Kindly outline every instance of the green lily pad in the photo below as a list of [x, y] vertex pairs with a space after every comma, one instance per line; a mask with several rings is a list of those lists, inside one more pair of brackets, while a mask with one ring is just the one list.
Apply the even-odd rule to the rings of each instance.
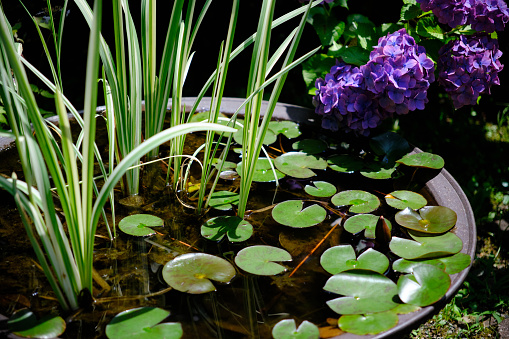
[[408, 207], [415, 210], [419, 209], [423, 207], [427, 204], [427, 200], [420, 194], [411, 191], [401, 190], [399, 191], [395, 191], [385, 196], [385, 200], [388, 205], [394, 208], [402, 210]]
[[28, 309], [21, 309], [13, 314], [7, 323], [9, 328], [15, 335], [28, 338], [55, 338], [62, 334], [66, 328], [66, 323], [59, 315], [48, 315], [38, 320], [34, 313]]
[[396, 167], [385, 168], [379, 163], [372, 163], [367, 166], [367, 168], [360, 172], [362, 176], [372, 179], [377, 179], [381, 180], [388, 179], [392, 178], [394, 171], [395, 173]]
[[292, 148], [293, 150], [308, 154], [318, 154], [324, 152], [327, 148], [327, 147], [326, 143], [321, 140], [317, 139], [305, 139], [296, 142], [292, 144]]
[[349, 155], [336, 155], [331, 157], [327, 161], [330, 168], [336, 171], [346, 173], [352, 173], [356, 171], [359, 171], [364, 168], [364, 163], [363, 159], [355, 156]]
[[[270, 164], [270, 160], [266, 158], [258, 158], [255, 165], [253, 177], [253, 181], [260, 182], [272, 182], [276, 180], [276, 178], [279, 180], [285, 176], [285, 174], [275, 168], [273, 170]], [[238, 162], [236, 169], [239, 175], [242, 176], [242, 162]]]
[[378, 198], [374, 195], [365, 191], [357, 190], [346, 190], [338, 193], [331, 198], [332, 203], [337, 207], [351, 205], [349, 209], [350, 213], [369, 213], [375, 210], [380, 206], [380, 202]]
[[319, 170], [325, 170], [327, 167], [327, 162], [323, 159], [315, 156], [300, 152], [288, 152], [275, 159], [274, 163], [277, 169], [286, 174], [293, 177], [298, 178], [309, 178], [317, 174], [312, 169]]
[[422, 264], [429, 264], [437, 267], [443, 270], [450, 275], [455, 274], [460, 272], [466, 268], [471, 264], [471, 260], [470, 256], [464, 253], [457, 253], [453, 255], [445, 257], [441, 257], [434, 259], [410, 260], [403, 259], [399, 259], [393, 263], [393, 270], [404, 273], [412, 273], [415, 266]]
[[436, 169], [440, 169], [444, 167], [444, 159], [438, 155], [426, 152], [420, 152], [422, 153], [411, 154], [407, 154], [400, 159], [396, 161], [408, 166], [415, 167]]
[[297, 329], [294, 319], [285, 319], [280, 321], [273, 327], [272, 331], [272, 335], [274, 339], [316, 339], [320, 338], [320, 335], [318, 327], [312, 323], [308, 321], [303, 321]]
[[163, 309], [152, 307], [142, 307], [134, 309], [128, 310], [120, 313], [115, 316], [106, 327], [106, 334], [109, 339], [127, 339], [131, 338], [152, 339], [164, 338], [173, 339], [178, 339], [182, 337], [183, 333], [182, 326], [178, 323], [159, 323], [169, 316], [170, 312]]
[[241, 242], [250, 238], [253, 233], [253, 228], [250, 223], [236, 216], [222, 216], [208, 219], [201, 227], [201, 235], [210, 240], [217, 241], [222, 240], [226, 234], [230, 242]]
[[[364, 237], [371, 239], [376, 239], [376, 230], [380, 217], [375, 215], [369, 214], [360, 214], [351, 217], [346, 220], [344, 226], [345, 230], [353, 234], [356, 234], [364, 230], [365, 230]], [[388, 219], [384, 219], [389, 229], [392, 230], [392, 225]]]
[[213, 192], [209, 202], [209, 206], [219, 210], [225, 211], [233, 209], [233, 205], [238, 205], [239, 199], [239, 194], [234, 192], [226, 191], [216, 191]]
[[314, 186], [308, 185], [306, 185], [304, 189], [306, 193], [315, 197], [329, 197], [333, 196], [336, 192], [336, 187], [332, 184], [327, 182], [321, 181], [317, 181], [313, 182]]
[[226, 260], [219, 257], [203, 253], [188, 253], [176, 257], [165, 265], [162, 272], [163, 278], [168, 285], [177, 290], [182, 292], [186, 292], [192, 294], [198, 294], [210, 292], [216, 290], [214, 286], [210, 280], [227, 283], [235, 276], [236, 272], [234, 267]]
[[415, 241], [397, 237], [393, 237], [389, 245], [390, 250], [399, 257], [406, 259], [416, 259], [435, 258], [455, 254], [461, 251], [463, 244], [460, 238], [454, 234], [449, 232], [442, 235], [426, 236], [417, 235], [417, 233], [413, 231], [408, 232]]
[[221, 161], [221, 159], [215, 158], [214, 158], [212, 162], [212, 163], [217, 170], [218, 170], [221, 168], [222, 171], [230, 170], [234, 170], [236, 168], [237, 164], [233, 162], [229, 161]]
[[271, 276], [279, 274], [287, 270], [285, 267], [274, 262], [291, 261], [292, 259], [291, 255], [283, 249], [265, 245], [257, 245], [244, 248], [238, 252], [235, 258], [235, 262], [240, 268], [249, 273], [257, 275]]
[[[265, 145], [269, 145], [277, 141], [277, 136], [272, 130], [268, 129], [266, 132], [265, 136], [262, 143]], [[243, 128], [238, 128], [236, 132], [233, 135], [235, 142], [241, 145], [243, 144]]]
[[385, 255], [373, 249], [369, 249], [364, 252], [357, 258], [354, 250], [351, 245], [340, 245], [329, 248], [325, 251], [320, 258], [320, 264], [329, 274], [335, 274], [352, 269], [361, 269], [374, 271], [382, 274], [389, 268], [389, 260]]
[[324, 221], [326, 217], [326, 210], [322, 207], [315, 204], [303, 209], [304, 202], [300, 200], [290, 200], [277, 204], [272, 211], [272, 216], [276, 222], [288, 226], [298, 228], [310, 227], [318, 224]]
[[414, 268], [419, 265], [424, 264], [432, 265], [437, 267], [442, 270], [445, 270], [445, 264], [437, 259], [425, 259], [409, 260], [401, 258], [393, 263], [392, 267], [394, 271], [404, 273], [412, 273]]
[[277, 135], [278, 134], [282, 134], [289, 139], [297, 138], [298, 137], [302, 134], [301, 132], [298, 124], [292, 121], [270, 121], [268, 125], [268, 128]]
[[426, 206], [421, 208], [418, 213], [408, 207], [403, 210], [398, 212], [395, 216], [395, 219], [397, 223], [404, 227], [421, 232], [428, 233], [443, 233], [448, 231], [456, 225], [457, 215], [453, 210], [444, 206]]
[[385, 311], [387, 312], [374, 313], [362, 315], [358, 314], [346, 315], [341, 316], [338, 321], [338, 326], [344, 331], [358, 335], [377, 334], [390, 329], [397, 325], [399, 320], [398, 315], [390, 311]]
[[401, 300], [406, 303], [422, 307], [430, 305], [441, 299], [449, 289], [451, 281], [449, 275], [439, 268], [435, 266], [426, 264], [421, 264], [413, 268], [413, 273], [409, 275], [403, 275], [398, 280], [398, 294]]
[[383, 312], [394, 308], [399, 304], [393, 301], [397, 299], [398, 288], [395, 283], [390, 279], [381, 274], [371, 271], [355, 269], [339, 273], [329, 278], [324, 286], [324, 290], [346, 296], [327, 301], [327, 305], [338, 314], [361, 314]]
[[398, 314], [407, 314], [412, 313], [420, 309], [420, 307], [415, 305], [407, 304], [398, 304], [398, 306], [390, 311], [391, 312]]
[[149, 227], [160, 227], [164, 225], [164, 220], [160, 218], [153, 215], [147, 214], [135, 214], [126, 217], [121, 220], [118, 225], [121, 230], [127, 234], [135, 236], [149, 236], [157, 233]]
[[372, 138], [371, 139], [370, 144], [375, 153], [379, 155], [384, 155], [383, 160], [384, 163], [393, 164], [396, 160], [400, 158], [409, 152], [411, 148], [407, 141], [402, 137], [398, 134], [393, 132], [386, 132]]

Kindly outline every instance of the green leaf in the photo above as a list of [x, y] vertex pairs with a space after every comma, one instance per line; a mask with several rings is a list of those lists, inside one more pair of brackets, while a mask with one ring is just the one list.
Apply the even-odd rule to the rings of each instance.
[[402, 137], [398, 134], [393, 132], [385, 132], [370, 139], [370, 145], [371, 147], [377, 155], [381, 156], [383, 155], [382, 163], [387, 166], [394, 166], [395, 161], [399, 159], [408, 153], [412, 149], [407, 141], [407, 140]]
[[423, 264], [413, 267], [413, 273], [410, 275], [403, 275], [398, 280], [398, 294], [401, 300], [406, 303], [422, 307], [430, 305], [441, 299], [449, 289], [451, 281], [449, 275], [439, 268], [432, 265]]
[[361, 174], [362, 175], [368, 178], [373, 179], [383, 180], [392, 178], [394, 171], [395, 173], [396, 167], [387, 168], [386, 169], [382, 163], [373, 162], [368, 164], [367, 169], [364, 170], [360, 172]]
[[239, 194], [234, 192], [226, 191], [214, 191], [211, 196], [211, 198], [209, 202], [209, 206], [219, 210], [225, 211], [230, 210], [234, 207], [231, 205], [237, 205], [239, 201]]
[[338, 193], [331, 198], [332, 203], [336, 206], [340, 207], [350, 205], [349, 212], [354, 213], [367, 213], [371, 212], [375, 210], [380, 206], [380, 202], [378, 198], [374, 195], [370, 193], [364, 191], [358, 190], [346, 190]]
[[374, 313], [362, 315], [357, 314], [351, 315], [344, 315], [339, 318], [338, 322], [338, 326], [344, 331], [358, 335], [378, 334], [379, 333], [390, 329], [397, 325], [399, 318], [393, 311], [387, 311], [386, 312]]
[[334, 15], [329, 15], [319, 8], [316, 7], [310, 10], [310, 15], [308, 18], [308, 22], [312, 25], [320, 39], [322, 46], [327, 47], [339, 40], [339, 39], [343, 34], [345, 30], [345, 23], [341, 21]]
[[152, 307], [141, 307], [121, 312], [115, 316], [106, 327], [106, 336], [110, 339], [127, 339], [131, 338], [152, 339], [164, 338], [173, 339], [178, 339], [182, 337], [183, 333], [182, 326], [178, 323], [166, 323], [158, 324], [169, 316], [170, 312], [163, 309]]
[[[273, 171], [268, 158], [258, 158], [256, 162], [253, 177], [253, 181], [258, 182], [272, 182], [276, 180], [276, 178], [279, 180], [285, 176], [285, 174], [275, 168]], [[239, 162], [236, 167], [237, 173], [242, 177], [242, 162]]]
[[471, 257], [464, 253], [457, 253], [453, 255], [445, 257], [439, 257], [435, 259], [409, 260], [403, 259], [399, 259], [393, 263], [393, 269], [396, 271], [406, 273], [412, 273], [414, 267], [420, 264], [429, 264], [437, 267], [443, 270], [450, 275], [455, 274], [460, 272], [471, 264]]
[[308, 155], [304, 153], [298, 152], [288, 152], [275, 159], [274, 163], [277, 169], [286, 174], [293, 177], [298, 178], [309, 178], [316, 175], [312, 169], [323, 170], [327, 168], [327, 162], [323, 159], [312, 155]]
[[352, 269], [361, 269], [373, 271], [383, 274], [389, 268], [389, 260], [385, 255], [373, 249], [369, 249], [364, 252], [357, 258], [354, 250], [351, 245], [340, 245], [329, 248], [325, 251], [320, 258], [320, 264], [329, 274], [337, 274], [344, 271]]
[[15, 312], [7, 322], [9, 328], [15, 335], [28, 338], [52, 338], [57, 337], [65, 331], [66, 327], [66, 323], [60, 316], [54, 315], [48, 315], [38, 320], [34, 313], [27, 309], [22, 309]]
[[287, 270], [285, 267], [274, 262], [291, 261], [292, 259], [291, 255], [286, 251], [280, 248], [264, 245], [257, 245], [244, 248], [238, 252], [235, 258], [235, 262], [240, 268], [249, 273], [257, 275], [271, 276], [279, 274]]
[[162, 272], [163, 278], [167, 284], [178, 291], [194, 294], [198, 294], [210, 292], [216, 290], [214, 286], [210, 280], [227, 283], [235, 276], [236, 272], [234, 267], [226, 260], [219, 257], [204, 253], [188, 253], [176, 257], [165, 265]]
[[416, 259], [435, 258], [455, 254], [461, 251], [463, 244], [460, 238], [451, 232], [446, 233], [442, 235], [426, 236], [417, 235], [417, 232], [409, 230], [409, 234], [415, 241], [397, 237], [393, 237], [389, 245], [391, 251], [396, 255], [402, 258], [409, 259]]
[[436, 16], [425, 16], [420, 19], [417, 24], [417, 33], [421, 36], [425, 38], [434, 38], [444, 40], [444, 33], [437, 20]]
[[316, 90], [315, 83], [318, 78], [325, 78], [326, 74], [330, 72], [331, 67], [333, 67], [336, 63], [335, 57], [324, 54], [316, 54], [309, 58], [304, 62], [302, 64], [302, 72], [304, 81], [309, 94], [315, 95]]
[[280, 321], [273, 327], [272, 331], [272, 335], [274, 339], [316, 339], [320, 338], [320, 335], [318, 327], [312, 323], [306, 320], [302, 322], [298, 328], [296, 328], [295, 319], [285, 319]]
[[415, 209], [419, 209], [423, 207], [427, 204], [427, 200], [421, 195], [411, 191], [401, 190], [399, 191], [395, 191], [385, 196], [385, 200], [388, 205], [397, 209], [403, 210], [406, 208]]
[[230, 242], [241, 242], [250, 238], [253, 233], [253, 228], [250, 223], [236, 216], [222, 216], [208, 219], [201, 227], [201, 235], [210, 240], [217, 241], [222, 240], [226, 234]]
[[321, 181], [316, 181], [312, 183], [315, 186], [307, 185], [306, 185], [304, 189], [306, 193], [315, 197], [329, 197], [333, 196], [336, 192], [337, 191], [335, 186], [334, 185], [327, 182]]
[[293, 150], [308, 154], [318, 154], [323, 152], [327, 149], [327, 145], [322, 140], [316, 139], [303, 139], [292, 144], [292, 148]]
[[292, 121], [270, 121], [268, 125], [268, 128], [273, 131], [276, 135], [281, 134], [282, 134], [289, 139], [293, 139], [299, 137], [301, 134], [301, 132], [298, 124]]
[[442, 270], [445, 270], [445, 264], [438, 259], [433, 259], [409, 260], [401, 258], [393, 263], [392, 267], [394, 271], [404, 273], [412, 273], [414, 268], [422, 264], [426, 264], [435, 266]]
[[438, 155], [426, 152], [419, 152], [421, 153], [410, 154], [405, 156], [396, 162], [409, 166], [416, 167], [436, 169], [440, 169], [444, 167], [444, 162], [443, 158]]
[[121, 220], [118, 225], [120, 229], [127, 234], [135, 236], [149, 236], [157, 233], [149, 227], [159, 227], [164, 226], [164, 220], [160, 218], [153, 215], [147, 214], [135, 214], [126, 217]]
[[[353, 234], [356, 234], [365, 230], [364, 237], [371, 239], [376, 239], [376, 230], [380, 217], [375, 215], [369, 214], [358, 214], [360, 215], [355, 215], [349, 218], [345, 221], [344, 226], [345, 230]], [[390, 230], [392, 230], [392, 226], [391, 222], [386, 218], [385, 221]]]
[[339, 49], [334, 51], [329, 50], [328, 55], [332, 56], [336, 58], [341, 58], [345, 63], [352, 64], [358, 66], [364, 65], [369, 61], [369, 57], [370, 51], [366, 50], [359, 46], [344, 46]]
[[396, 222], [402, 226], [413, 230], [428, 233], [443, 233], [449, 231], [456, 224], [457, 216], [454, 211], [444, 206], [426, 206], [420, 209], [419, 208], [419, 213], [408, 207], [396, 213], [395, 218]]
[[272, 216], [275, 221], [286, 226], [297, 228], [302, 228], [314, 226], [324, 221], [326, 217], [326, 210], [322, 207], [318, 205], [312, 205], [303, 209], [304, 202], [300, 200], [290, 200], [277, 204], [272, 211]]
[[352, 173], [361, 170], [364, 166], [364, 160], [356, 156], [348, 155], [337, 155], [330, 157], [327, 161], [330, 168], [336, 171], [346, 173]]
[[418, 17], [418, 16], [422, 14], [422, 11], [419, 4], [404, 4], [401, 10], [400, 20], [403, 21], [407, 21]]
[[[277, 138], [276, 134], [271, 130], [267, 129], [265, 136], [262, 143], [265, 145], [269, 145], [275, 142], [276, 142]], [[236, 132], [233, 135], [235, 142], [241, 145], [243, 144], [243, 128], [238, 128]]]

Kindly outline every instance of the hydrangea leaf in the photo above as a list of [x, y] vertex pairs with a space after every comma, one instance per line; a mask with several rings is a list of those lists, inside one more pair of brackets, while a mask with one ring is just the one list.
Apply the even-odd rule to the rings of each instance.
[[209, 206], [219, 210], [225, 211], [233, 209], [233, 205], [237, 205], [239, 201], [239, 194], [234, 192], [226, 191], [216, 191], [212, 193], [209, 203]]
[[279, 274], [287, 270], [285, 269], [287, 268], [275, 262], [290, 261], [292, 260], [291, 255], [285, 250], [280, 248], [264, 245], [257, 245], [244, 248], [238, 252], [235, 258], [235, 262], [240, 268], [249, 273], [257, 275], [271, 276]]
[[[345, 230], [353, 234], [356, 234], [364, 230], [365, 230], [364, 237], [371, 239], [376, 239], [376, 228], [379, 221], [380, 217], [375, 215], [369, 214], [361, 214], [350, 217], [346, 220], [344, 226]], [[384, 219], [389, 229], [392, 230], [392, 225], [388, 219]]]
[[272, 331], [272, 335], [274, 339], [316, 339], [320, 338], [320, 333], [318, 327], [312, 323], [306, 320], [301, 323], [297, 329], [295, 319], [285, 319], [280, 321], [273, 327]]
[[405, 259], [418, 259], [435, 258], [455, 254], [461, 251], [463, 244], [460, 238], [454, 234], [450, 232], [441, 235], [425, 236], [416, 235], [413, 231], [409, 231], [409, 233], [414, 240], [405, 239], [397, 237], [393, 237], [389, 245], [390, 250], [396, 255]]
[[339, 314], [362, 314], [379, 312], [383, 312], [394, 308], [399, 304], [393, 301], [397, 299], [398, 288], [395, 283], [390, 279], [381, 274], [370, 271], [356, 269], [347, 271], [334, 275], [328, 279], [323, 290], [343, 295], [345, 296], [327, 301], [327, 305], [334, 311]]
[[180, 323], [159, 323], [169, 316], [170, 312], [160, 308], [150, 307], [141, 307], [121, 312], [115, 316], [106, 327], [106, 336], [110, 339], [126, 339], [130, 338], [151, 339], [164, 338], [173, 339], [177, 339], [181, 338], [183, 334], [183, 330]]
[[210, 240], [217, 241], [222, 240], [226, 234], [230, 242], [241, 242], [250, 238], [253, 233], [253, 228], [250, 223], [236, 216], [221, 216], [219, 217], [211, 218], [201, 226], [201, 235]]
[[119, 227], [124, 233], [135, 236], [147, 236], [154, 235], [156, 232], [149, 227], [160, 227], [164, 225], [164, 220], [156, 216], [148, 214], [135, 214], [126, 217], [122, 219], [119, 223]]
[[418, 17], [418, 16], [422, 14], [422, 11], [419, 4], [404, 4], [401, 10], [400, 20], [403, 21], [407, 21]]
[[398, 224], [406, 228], [426, 233], [443, 233], [449, 231], [456, 224], [457, 216], [455, 212], [447, 207], [443, 206], [425, 206], [419, 210], [419, 213], [408, 207], [395, 214], [395, 219]]
[[332, 56], [327, 55], [318, 53], [312, 56], [305, 60], [302, 64], [302, 73], [305, 84], [309, 94], [315, 95], [316, 91], [315, 82], [317, 78], [325, 78], [326, 74], [330, 71], [331, 67], [335, 65], [336, 59]]
[[333, 184], [323, 181], [316, 181], [312, 183], [315, 186], [307, 185], [306, 185], [304, 189], [306, 193], [315, 197], [329, 197], [333, 196], [336, 192], [336, 188]]
[[29, 309], [22, 309], [15, 312], [7, 322], [9, 328], [15, 335], [30, 338], [55, 338], [62, 334], [66, 328], [66, 323], [60, 316], [54, 315], [50, 315], [37, 319], [36, 315]]
[[338, 326], [344, 331], [358, 335], [377, 334], [390, 329], [397, 325], [399, 320], [398, 315], [390, 311], [385, 311], [387, 312], [374, 313], [362, 315], [358, 314], [346, 315], [341, 316], [338, 321]]
[[168, 285], [177, 290], [182, 292], [186, 292], [192, 294], [198, 294], [210, 292], [216, 290], [214, 286], [210, 280], [227, 283], [235, 276], [236, 272], [234, 267], [226, 260], [219, 257], [204, 253], [188, 253], [176, 257], [165, 265], [162, 272], [163, 278]]
[[274, 163], [277, 169], [286, 174], [293, 177], [298, 178], [309, 178], [317, 174], [312, 169], [320, 170], [324, 170], [327, 166], [327, 162], [323, 159], [315, 156], [300, 152], [288, 152], [275, 159]]
[[328, 249], [320, 256], [320, 264], [329, 274], [335, 274], [352, 269], [361, 269], [374, 271], [382, 274], [389, 268], [389, 260], [385, 255], [373, 249], [369, 249], [364, 252], [357, 258], [354, 250], [351, 245], [339, 245]]
[[327, 161], [330, 168], [336, 171], [346, 173], [352, 173], [356, 171], [359, 171], [364, 168], [364, 161], [360, 158], [355, 156], [349, 155], [336, 155], [331, 157]]
[[410, 191], [402, 190], [398, 190], [400, 191], [395, 191], [390, 193], [385, 196], [385, 200], [388, 205], [397, 209], [403, 210], [408, 207], [415, 210], [423, 207], [427, 204], [427, 200], [420, 194]]
[[[266, 158], [258, 158], [255, 165], [253, 177], [253, 181], [260, 182], [272, 182], [276, 180], [276, 178], [279, 180], [285, 176], [285, 174], [275, 168], [273, 170], [270, 164], [270, 160]], [[239, 175], [242, 176], [242, 162], [239, 162], [236, 169]]]
[[434, 16], [425, 16], [418, 21], [417, 26], [417, 33], [423, 37], [428, 38], [434, 38], [442, 40], [444, 39], [444, 35], [443, 31], [438, 22]]
[[275, 206], [272, 211], [272, 216], [275, 221], [286, 226], [298, 228], [310, 227], [321, 223], [326, 217], [326, 210], [322, 207], [318, 205], [312, 205], [303, 209], [304, 202], [300, 200], [288, 200], [280, 203]]
[[316, 139], [303, 139], [305, 140], [300, 140], [292, 144], [292, 148], [293, 150], [308, 154], [318, 154], [323, 152], [327, 149], [327, 145], [322, 140]]
[[[267, 129], [263, 142], [264, 145], [269, 145], [277, 141], [277, 136], [272, 130], [268, 129]], [[238, 128], [236, 132], [233, 135], [235, 142], [241, 145], [243, 144], [243, 128]]]
[[301, 132], [298, 124], [292, 121], [270, 121], [268, 127], [271, 130], [277, 135], [282, 134], [289, 139], [293, 139], [298, 137], [302, 134]]
[[351, 205], [349, 209], [350, 213], [369, 213], [375, 210], [380, 206], [380, 202], [378, 198], [374, 195], [365, 191], [357, 190], [346, 190], [338, 193], [331, 198], [332, 203], [337, 207]]
[[449, 289], [451, 281], [449, 275], [439, 268], [435, 266], [426, 264], [421, 264], [413, 268], [413, 272], [412, 274], [400, 276], [397, 283], [398, 289], [398, 294], [401, 300], [406, 303], [422, 307], [430, 305], [441, 299]]
[[420, 152], [422, 153], [407, 154], [396, 162], [409, 166], [414, 167], [429, 168], [434, 169], [439, 169], [443, 168], [445, 163], [443, 158], [438, 155], [426, 152]]

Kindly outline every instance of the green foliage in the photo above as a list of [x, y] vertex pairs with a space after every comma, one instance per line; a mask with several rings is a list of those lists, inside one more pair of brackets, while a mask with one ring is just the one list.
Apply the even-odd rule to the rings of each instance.
[[319, 339], [320, 335], [318, 327], [308, 321], [303, 321], [297, 329], [294, 319], [285, 319], [280, 321], [274, 326], [272, 331], [272, 335], [274, 339]]
[[31, 311], [27, 309], [21, 309], [13, 314], [7, 323], [9, 330], [15, 334], [15, 335], [27, 338], [52, 338], [60, 336], [66, 330], [66, 323], [61, 317], [53, 314], [48, 315], [40, 319], [37, 319], [36, 315]]
[[152, 215], [146, 214], [135, 214], [126, 217], [121, 220], [118, 225], [121, 230], [126, 233], [130, 235], [137, 236], [148, 236], [156, 234], [150, 227], [159, 227], [164, 226], [164, 220], [158, 217]]
[[301, 228], [310, 227], [318, 224], [325, 220], [326, 216], [326, 212], [324, 208], [316, 204], [307, 207], [303, 209], [304, 202], [297, 200], [288, 200], [280, 203], [275, 206], [272, 211], [272, 216], [277, 222], [290, 227]]
[[275, 262], [290, 261], [292, 260], [291, 255], [286, 251], [280, 248], [264, 245], [257, 245], [244, 248], [238, 252], [235, 258], [235, 263], [243, 270], [252, 274], [259, 275], [264, 275], [269, 276], [279, 274], [285, 272], [287, 268]]

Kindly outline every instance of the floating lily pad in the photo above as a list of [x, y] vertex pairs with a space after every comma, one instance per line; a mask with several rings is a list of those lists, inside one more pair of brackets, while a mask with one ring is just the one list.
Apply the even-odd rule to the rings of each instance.
[[135, 214], [126, 217], [121, 220], [118, 225], [121, 230], [127, 234], [135, 236], [149, 236], [157, 233], [149, 227], [160, 227], [164, 225], [164, 220], [160, 218], [153, 215], [147, 214]]
[[436, 169], [440, 169], [444, 167], [444, 159], [438, 155], [426, 152], [420, 152], [422, 153], [409, 154], [402, 157], [401, 159], [397, 160], [397, 162], [408, 166], [415, 167], [427, 168]]
[[329, 197], [333, 196], [336, 192], [336, 187], [332, 184], [327, 182], [321, 181], [316, 181], [312, 183], [315, 186], [307, 185], [306, 185], [304, 189], [307, 194], [317, 197]]
[[364, 252], [357, 258], [354, 250], [351, 245], [340, 245], [329, 248], [325, 251], [320, 258], [320, 263], [327, 272], [331, 274], [335, 274], [352, 269], [361, 269], [374, 271], [382, 274], [389, 268], [389, 260], [385, 255], [373, 249], [369, 249]]
[[409, 233], [415, 241], [397, 237], [393, 237], [389, 245], [391, 251], [398, 256], [405, 259], [416, 259], [435, 258], [455, 254], [461, 251], [463, 244], [460, 238], [454, 234], [449, 232], [442, 235], [426, 236], [418, 236], [413, 231], [409, 231]]
[[21, 309], [13, 314], [7, 323], [10, 330], [11, 331], [18, 336], [29, 338], [55, 338], [62, 334], [66, 328], [66, 323], [60, 316], [54, 315], [48, 315], [38, 320], [34, 313], [28, 309]]
[[308, 154], [318, 154], [324, 152], [327, 148], [327, 147], [326, 143], [321, 140], [317, 139], [303, 139], [305, 140], [300, 140], [292, 144], [292, 148], [293, 150]]
[[343, 206], [352, 205], [348, 210], [352, 213], [369, 213], [375, 210], [380, 206], [380, 202], [378, 198], [374, 195], [365, 191], [357, 190], [346, 190], [338, 193], [331, 198], [332, 203], [336, 206]]
[[457, 253], [451, 256], [437, 258], [446, 265], [445, 272], [450, 275], [458, 273], [467, 268], [471, 263], [471, 258], [468, 254], [462, 253]]
[[391, 167], [387, 168], [382, 166], [382, 164], [378, 163], [372, 163], [367, 166], [367, 168], [360, 172], [362, 176], [372, 179], [377, 179], [381, 180], [388, 179], [392, 178], [394, 171], [395, 173], [396, 167]]
[[[272, 130], [268, 129], [266, 132], [265, 136], [262, 143], [265, 145], [269, 145], [277, 141], [277, 136]], [[238, 128], [236, 132], [233, 135], [235, 142], [241, 145], [243, 144], [243, 128]]]
[[356, 171], [360, 171], [364, 167], [364, 163], [363, 159], [355, 156], [349, 155], [336, 155], [331, 157], [327, 161], [330, 168], [336, 171], [346, 173], [352, 173]]
[[412, 273], [415, 266], [422, 264], [427, 264], [435, 266], [443, 270], [450, 275], [458, 273], [469, 266], [471, 262], [471, 259], [469, 255], [462, 253], [457, 253], [453, 255], [445, 257], [441, 257], [434, 259], [409, 260], [405, 259], [399, 259], [394, 262], [392, 267], [395, 271], [405, 273]]
[[156, 339], [160, 338], [177, 339], [181, 338], [183, 334], [183, 330], [180, 323], [159, 323], [169, 316], [170, 312], [159, 308], [151, 307], [142, 307], [122, 312], [116, 315], [106, 327], [106, 334], [109, 339], [139, 339]]
[[426, 206], [427, 202], [426, 198], [425, 198], [420, 194], [411, 191], [402, 190], [398, 191], [395, 191], [385, 196], [385, 200], [388, 205], [394, 208], [402, 210], [408, 207], [409, 208], [416, 210]]
[[212, 163], [217, 170], [221, 169], [222, 171], [229, 170], [233, 170], [236, 168], [237, 164], [233, 162], [229, 161], [224, 161], [224, 162], [217, 158], [214, 158], [212, 162]]
[[201, 235], [210, 240], [217, 241], [222, 240], [226, 234], [230, 242], [241, 242], [250, 238], [253, 233], [253, 228], [250, 223], [236, 216], [221, 216], [219, 217], [211, 218], [201, 226]]
[[398, 280], [398, 293], [401, 300], [406, 303], [423, 307], [433, 304], [442, 298], [448, 290], [451, 282], [449, 275], [439, 268], [435, 266], [426, 264], [421, 264], [413, 268], [413, 273], [408, 275], [401, 276]]
[[[266, 158], [258, 158], [255, 165], [253, 177], [253, 181], [260, 182], [272, 182], [276, 180], [276, 178], [279, 180], [285, 176], [285, 174], [275, 168], [273, 170], [270, 164], [270, 160]], [[242, 176], [242, 162], [239, 162], [236, 168], [239, 175]]]
[[318, 224], [325, 220], [326, 216], [326, 210], [322, 207], [318, 205], [312, 205], [303, 209], [304, 202], [300, 200], [290, 200], [277, 204], [272, 211], [272, 216], [276, 222], [288, 226], [298, 228], [310, 227]]
[[270, 121], [268, 125], [268, 128], [277, 135], [278, 134], [282, 134], [289, 139], [297, 138], [298, 137], [302, 134], [301, 132], [298, 124], [292, 121]]
[[395, 283], [390, 279], [378, 273], [365, 270], [350, 270], [332, 276], [327, 281], [324, 287], [324, 290], [346, 296], [327, 301], [327, 304], [331, 309], [339, 314], [364, 314], [368, 313], [383, 312], [395, 308], [398, 304], [393, 300], [397, 300], [397, 295], [398, 289]]
[[249, 273], [257, 275], [271, 276], [279, 274], [287, 270], [285, 269], [287, 268], [275, 262], [287, 261], [291, 261], [292, 259], [291, 255], [283, 249], [265, 245], [257, 245], [244, 248], [238, 252], [235, 258], [235, 262], [240, 268]]
[[216, 191], [212, 193], [211, 198], [209, 202], [209, 206], [219, 210], [225, 211], [233, 209], [233, 205], [238, 205], [239, 199], [239, 194], [234, 192], [226, 191]]
[[323, 170], [327, 168], [327, 162], [323, 159], [315, 156], [300, 152], [288, 152], [275, 159], [274, 163], [277, 169], [286, 174], [293, 177], [298, 178], [309, 178], [317, 174], [312, 169], [319, 170]]
[[[375, 215], [369, 214], [361, 214], [350, 217], [346, 220], [344, 226], [345, 230], [353, 234], [356, 234], [364, 230], [365, 230], [364, 237], [371, 239], [376, 239], [376, 228], [379, 221], [380, 217]], [[392, 230], [392, 225], [388, 219], [384, 219], [389, 229]]]
[[280, 321], [273, 327], [272, 331], [272, 335], [274, 339], [316, 339], [320, 338], [320, 333], [318, 327], [312, 323], [308, 321], [304, 321], [296, 328], [295, 319], [285, 319]]
[[393, 132], [386, 132], [372, 138], [370, 142], [371, 148], [379, 155], [384, 155], [382, 161], [383, 163], [392, 164], [406, 154], [412, 149], [406, 140], [398, 134]]
[[387, 312], [374, 313], [363, 315], [358, 314], [346, 315], [341, 316], [338, 321], [338, 326], [344, 331], [358, 335], [377, 334], [381, 332], [386, 331], [396, 326], [399, 320], [398, 315], [390, 311], [385, 311]]
[[210, 280], [227, 283], [235, 276], [236, 272], [234, 267], [226, 260], [219, 257], [203, 253], [188, 253], [176, 257], [165, 265], [162, 272], [164, 280], [173, 288], [179, 291], [194, 294], [205, 293], [215, 291], [215, 287]]
[[414, 230], [427, 233], [443, 233], [449, 231], [456, 224], [457, 216], [453, 210], [444, 206], [425, 206], [417, 212], [410, 208], [406, 208], [395, 215], [395, 219], [397, 223], [404, 227]]

